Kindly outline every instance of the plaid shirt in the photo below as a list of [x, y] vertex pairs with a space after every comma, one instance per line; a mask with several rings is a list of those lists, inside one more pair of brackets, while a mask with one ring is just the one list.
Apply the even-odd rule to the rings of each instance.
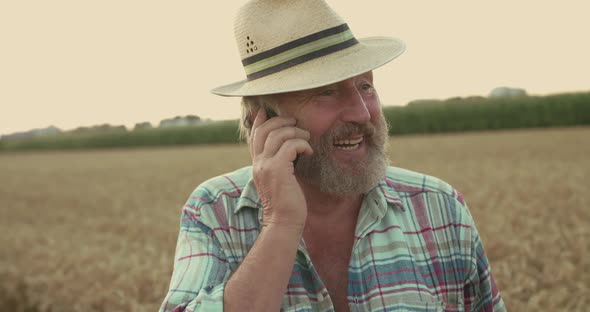
[[[461, 195], [448, 184], [436, 178], [394, 167], [389, 167], [384, 180], [365, 196], [359, 214], [348, 274], [348, 304], [351, 311], [506, 311], [495, 283], [475, 224]], [[208, 180], [195, 190], [183, 209], [170, 289], [161, 307], [161, 311], [223, 311], [223, 289], [230, 276], [244, 259], [260, 233], [262, 221], [262, 207], [252, 179], [251, 166]], [[297, 253], [293, 269], [282, 304], [282, 311], [335, 311], [328, 292], [312, 262], [302, 240]]]

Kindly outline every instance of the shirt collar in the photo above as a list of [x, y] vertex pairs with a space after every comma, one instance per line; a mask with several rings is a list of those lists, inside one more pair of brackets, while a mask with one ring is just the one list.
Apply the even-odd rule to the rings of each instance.
[[262, 204], [261, 202], [255, 186], [254, 179], [250, 177], [240, 196], [240, 197], [234, 210], [234, 213], [238, 213], [241, 208], [244, 207], [258, 208], [262, 208]]
[[397, 207], [403, 211], [405, 211], [402, 200], [399, 193], [396, 190], [392, 181], [389, 181], [386, 176], [379, 184], [376, 189], [378, 189], [385, 200], [389, 206], [393, 206]]

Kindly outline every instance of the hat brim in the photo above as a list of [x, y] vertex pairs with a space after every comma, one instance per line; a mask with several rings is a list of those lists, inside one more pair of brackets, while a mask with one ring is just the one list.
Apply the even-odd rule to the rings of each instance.
[[249, 96], [273, 94], [311, 89], [335, 83], [375, 69], [393, 60], [404, 52], [405, 46], [401, 40], [389, 37], [372, 37], [359, 39], [359, 44], [343, 50], [298, 65], [264, 77], [253, 80], [244, 80], [214, 88], [210, 92], [222, 96]]

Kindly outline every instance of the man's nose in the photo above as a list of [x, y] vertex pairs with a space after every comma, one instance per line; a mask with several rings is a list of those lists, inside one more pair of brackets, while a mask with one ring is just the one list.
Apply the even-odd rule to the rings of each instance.
[[344, 107], [342, 114], [342, 121], [347, 122], [365, 123], [370, 121], [371, 116], [368, 108], [367, 103], [358, 90], [354, 89], [349, 92], [347, 92], [342, 100]]

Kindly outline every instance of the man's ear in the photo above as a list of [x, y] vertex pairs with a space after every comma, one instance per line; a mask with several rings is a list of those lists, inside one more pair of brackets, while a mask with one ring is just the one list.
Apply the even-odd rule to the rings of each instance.
[[266, 111], [267, 117], [267, 118], [271, 119], [270, 118], [279, 116], [278, 111], [278, 106], [275, 98], [267, 95], [268, 96], [259, 96], [258, 98], [258, 102], [262, 108]]
[[243, 123], [246, 128], [251, 129], [253, 125], [255, 119], [258, 112], [261, 107], [260, 105], [256, 105], [254, 106], [250, 106], [248, 113], [244, 115], [244, 118]]
[[250, 129], [252, 128], [255, 115], [252, 111], [252, 110], [243, 116], [243, 124], [245, 128]]

